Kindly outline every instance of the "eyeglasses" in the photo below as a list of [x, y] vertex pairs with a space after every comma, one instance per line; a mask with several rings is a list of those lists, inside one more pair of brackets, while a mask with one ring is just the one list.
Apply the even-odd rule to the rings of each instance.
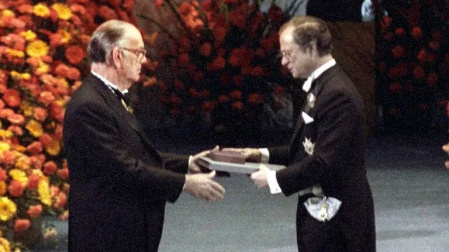
[[143, 59], [144, 58], [146, 54], [146, 50], [142, 48], [134, 49], [130, 48], [120, 47], [121, 50], [125, 50], [133, 53], [137, 56], [137, 60], [139, 61]]

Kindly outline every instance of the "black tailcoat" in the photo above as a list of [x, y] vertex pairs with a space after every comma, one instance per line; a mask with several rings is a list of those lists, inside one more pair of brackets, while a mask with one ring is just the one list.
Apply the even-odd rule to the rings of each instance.
[[[367, 178], [364, 160], [365, 138], [365, 125], [364, 106], [360, 95], [349, 78], [337, 64], [327, 70], [314, 80], [298, 118], [297, 127], [291, 141], [291, 145], [287, 147], [270, 149], [270, 162], [288, 165], [286, 169], [277, 172], [276, 176], [283, 193], [287, 196], [309, 187], [319, 184], [327, 197], [334, 197], [340, 200], [342, 204], [336, 216], [330, 221], [323, 223], [309, 217], [303, 204], [305, 197], [299, 197], [297, 213], [297, 225], [298, 245], [300, 249], [305, 245], [313, 247], [314, 239], [325, 240], [324, 234], [320, 233], [327, 228], [326, 225], [333, 225], [337, 231], [341, 233], [345, 239], [346, 249], [343, 251], [361, 251], [366, 252], [375, 251], [375, 233], [374, 210], [372, 193]], [[306, 142], [313, 145], [313, 155], [308, 154], [304, 146]], [[302, 112], [313, 118], [312, 122], [304, 123]], [[317, 99], [313, 102], [308, 101], [312, 93]], [[319, 237], [310, 238], [313, 232]]]
[[185, 182], [184, 174], [187, 170], [187, 157], [162, 154], [156, 151], [132, 114], [127, 111], [112, 91], [98, 78], [90, 74], [72, 97], [67, 107], [64, 122], [63, 138], [70, 174], [70, 185], [69, 206], [70, 210], [69, 225], [69, 251], [157, 251], [161, 237], [164, 218], [165, 201], [174, 202], [179, 197]]

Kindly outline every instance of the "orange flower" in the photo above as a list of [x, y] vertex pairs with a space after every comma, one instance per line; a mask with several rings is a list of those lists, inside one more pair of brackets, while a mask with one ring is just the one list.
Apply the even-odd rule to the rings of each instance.
[[21, 197], [23, 195], [24, 187], [21, 182], [20, 182], [16, 180], [12, 180], [9, 185], [8, 187], [8, 191], [11, 196], [16, 197]]
[[54, 71], [55, 74], [60, 77], [66, 77], [67, 71], [68, 73], [69, 67], [65, 64], [58, 64]]
[[60, 141], [54, 139], [51, 141], [46, 145], [45, 144], [45, 149], [47, 153], [53, 156], [57, 156], [60, 152], [61, 148]]
[[15, 113], [12, 109], [6, 108], [2, 109], [0, 111], [0, 118], [8, 118], [9, 116], [14, 114]]
[[27, 212], [28, 216], [33, 219], [39, 217], [41, 215], [42, 211], [42, 205], [38, 204], [40, 205], [36, 205], [30, 206]]
[[34, 119], [35, 119], [39, 122], [43, 122], [47, 119], [48, 113], [49, 112], [45, 109], [41, 107], [35, 107], [33, 110], [34, 113], [33, 114]]
[[50, 105], [55, 99], [54, 95], [50, 92], [46, 91], [44, 91], [39, 94], [38, 101], [41, 102], [46, 105]]
[[7, 119], [10, 122], [17, 125], [23, 125], [25, 121], [25, 117], [23, 115], [19, 114], [12, 114], [8, 116]]
[[21, 233], [29, 229], [31, 225], [31, 223], [29, 219], [16, 219], [14, 223], [14, 231], [18, 233]]
[[77, 46], [71, 46], [67, 48], [65, 52], [65, 55], [67, 59], [71, 64], [76, 65], [82, 62], [82, 61], [86, 56], [86, 52], [81, 47]]
[[10, 107], [16, 107], [20, 105], [21, 103], [21, 99], [19, 91], [18, 91], [14, 89], [6, 89], [3, 95], [3, 99], [6, 104]]
[[23, 131], [22, 127], [15, 125], [10, 125], [8, 128], [8, 130], [14, 133], [14, 135], [18, 136], [22, 136], [23, 135]]
[[67, 73], [66, 77], [71, 80], [79, 80], [81, 76], [81, 75], [80, 71], [76, 68], [72, 67], [70, 67], [67, 72]]

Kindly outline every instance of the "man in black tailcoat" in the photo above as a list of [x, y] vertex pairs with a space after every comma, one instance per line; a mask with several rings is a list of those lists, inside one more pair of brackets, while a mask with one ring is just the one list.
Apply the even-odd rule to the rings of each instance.
[[265, 162], [285, 165], [287, 168], [277, 171], [272, 171], [264, 167], [252, 174], [251, 178], [259, 188], [270, 188], [271, 193], [283, 193], [287, 196], [298, 193], [297, 220], [297, 239], [299, 251], [335, 252], [342, 251], [374, 252], [376, 247], [373, 196], [367, 179], [364, 159], [365, 139], [365, 119], [363, 102], [353, 83], [336, 62], [331, 54], [332, 46], [332, 38], [326, 23], [322, 20], [311, 16], [297, 16], [285, 24], [280, 30], [280, 48], [282, 55], [282, 63], [291, 73], [294, 78], [305, 79], [302, 89], [305, 97], [297, 120], [290, 146], [262, 149], [253, 148], [239, 149], [246, 157], [248, 161]]
[[91, 61], [91, 72], [77, 91], [73, 95], [67, 107], [64, 122], [64, 142], [70, 174], [70, 184], [69, 251], [157, 251], [162, 233], [165, 203], [176, 201], [182, 191], [203, 199], [213, 201], [223, 199], [224, 188], [214, 181], [215, 171], [204, 175], [196, 164], [197, 157], [207, 154], [207, 150], [190, 158], [171, 154], [162, 154], [155, 149], [130, 111], [123, 99], [123, 94], [139, 77], [141, 66], [146, 60], [142, 36], [136, 27], [123, 21], [111, 20], [99, 26], [93, 34], [89, 43], [88, 53]]

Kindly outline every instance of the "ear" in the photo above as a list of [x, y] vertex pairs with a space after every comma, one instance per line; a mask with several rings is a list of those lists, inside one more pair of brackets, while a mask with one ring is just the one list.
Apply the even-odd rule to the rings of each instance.
[[112, 65], [116, 68], [121, 68], [122, 63], [124, 55], [123, 54], [121, 50], [117, 47], [115, 47], [111, 52], [111, 56], [110, 60]]
[[311, 56], [316, 55], [314, 54], [318, 54], [317, 48], [316, 41], [311, 41], [309, 44], [308, 48], [307, 46], [307, 51], [310, 55]]

